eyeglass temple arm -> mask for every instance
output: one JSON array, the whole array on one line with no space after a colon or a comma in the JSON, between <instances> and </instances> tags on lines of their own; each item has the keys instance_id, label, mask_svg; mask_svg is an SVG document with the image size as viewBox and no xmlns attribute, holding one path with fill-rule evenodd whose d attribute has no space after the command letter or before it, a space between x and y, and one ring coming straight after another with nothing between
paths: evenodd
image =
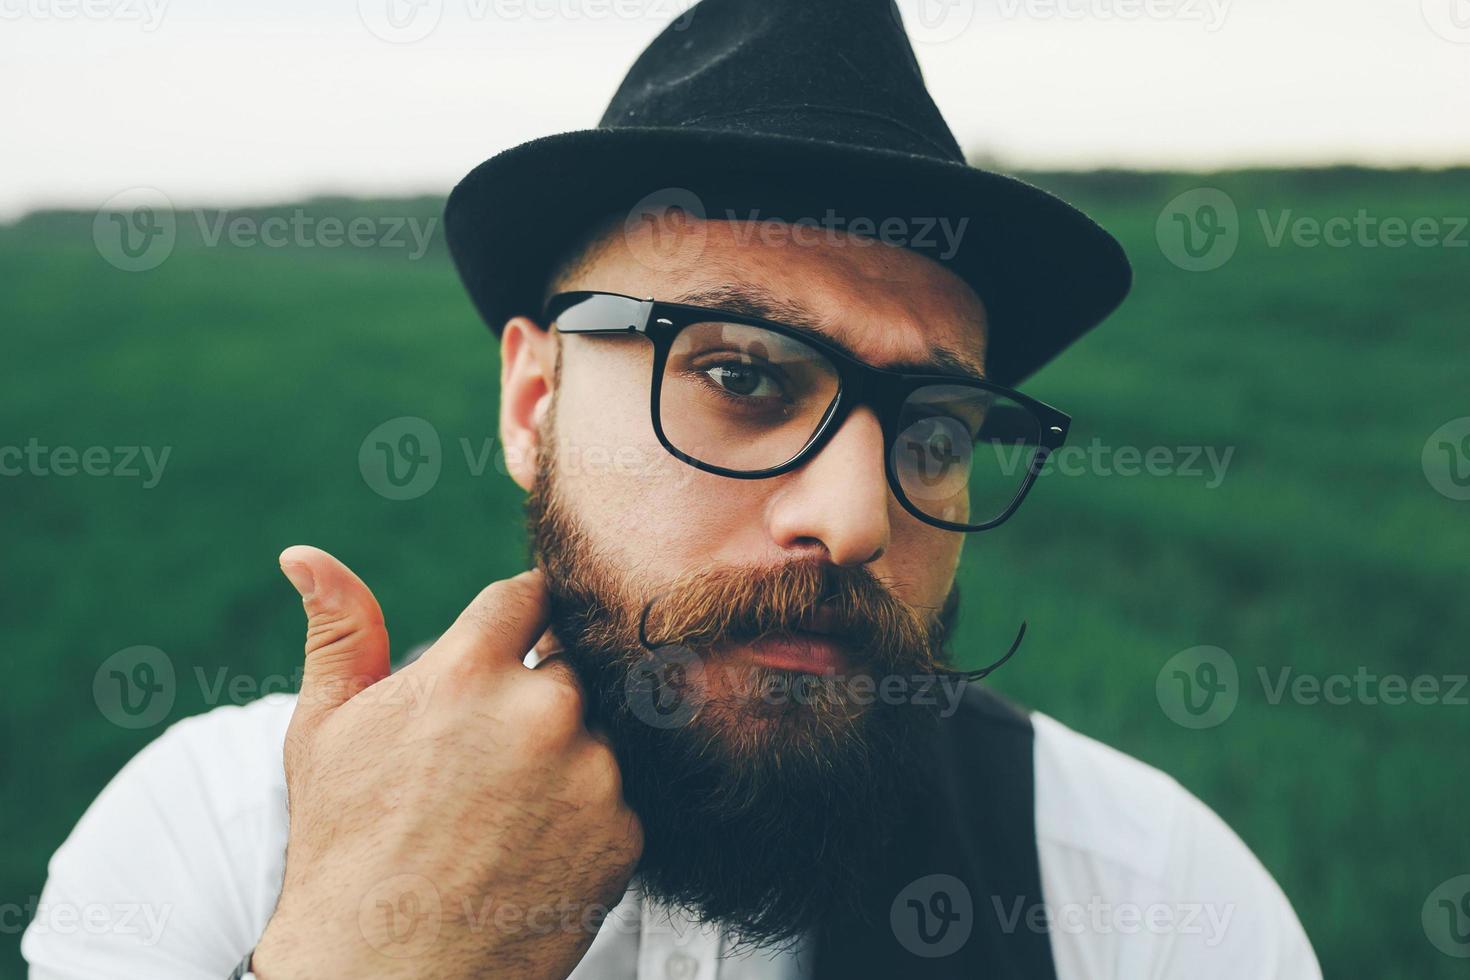
<instances>
[{"instance_id":1,"label":"eyeglass temple arm","mask_svg":"<svg viewBox=\"0 0 1470 980\"><path fill-rule=\"evenodd\" d=\"M617 294L588 292L563 294L553 298L548 307L546 317L549 325L554 325L559 333L604 334L645 332L655 304L651 298L642 300ZM575 315L578 307L596 304L595 315Z\"/></svg>"}]
</instances>

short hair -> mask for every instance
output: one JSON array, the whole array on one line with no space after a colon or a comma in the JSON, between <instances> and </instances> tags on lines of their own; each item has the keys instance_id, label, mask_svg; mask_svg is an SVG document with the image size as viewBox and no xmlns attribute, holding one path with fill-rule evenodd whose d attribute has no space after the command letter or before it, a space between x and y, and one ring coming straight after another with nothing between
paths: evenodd
<instances>
[{"instance_id":1,"label":"short hair","mask_svg":"<svg viewBox=\"0 0 1470 980\"><path fill-rule=\"evenodd\" d=\"M541 293L541 305L543 309L550 297L564 290L576 278L585 273L608 248L613 233L626 219L626 211L607 213L584 227L581 232L573 236L557 254L550 266Z\"/></svg>"}]
</instances>

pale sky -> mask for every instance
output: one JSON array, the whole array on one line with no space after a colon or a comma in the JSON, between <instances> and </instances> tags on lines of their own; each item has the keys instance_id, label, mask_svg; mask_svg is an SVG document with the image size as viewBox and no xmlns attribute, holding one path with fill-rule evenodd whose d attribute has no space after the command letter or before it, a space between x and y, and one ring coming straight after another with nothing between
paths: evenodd
<instances>
[{"instance_id":1,"label":"pale sky","mask_svg":"<svg viewBox=\"0 0 1470 980\"><path fill-rule=\"evenodd\" d=\"M178 206L284 201L315 193L385 194L444 193L470 168L496 151L541 134L594 126L613 90L643 46L689 3L681 0L0 0L0 221L51 204L91 209L128 187L158 187ZM931 91L962 145L1015 167L1217 168L1235 165L1352 162L1388 165L1470 163L1470 0L900 0Z\"/></svg>"}]
</instances>

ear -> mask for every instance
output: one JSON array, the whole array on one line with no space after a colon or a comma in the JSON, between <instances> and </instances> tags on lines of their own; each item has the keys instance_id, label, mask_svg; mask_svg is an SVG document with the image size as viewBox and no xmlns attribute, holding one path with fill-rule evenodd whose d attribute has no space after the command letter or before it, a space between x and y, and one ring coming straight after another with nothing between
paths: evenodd
<instances>
[{"instance_id":1,"label":"ear","mask_svg":"<svg viewBox=\"0 0 1470 980\"><path fill-rule=\"evenodd\" d=\"M539 426L551 406L555 359L555 337L528 318L519 316L507 321L501 336L501 378L500 435L509 474L521 488L529 491L534 481L536 470L536 455L540 447Z\"/></svg>"}]
</instances>

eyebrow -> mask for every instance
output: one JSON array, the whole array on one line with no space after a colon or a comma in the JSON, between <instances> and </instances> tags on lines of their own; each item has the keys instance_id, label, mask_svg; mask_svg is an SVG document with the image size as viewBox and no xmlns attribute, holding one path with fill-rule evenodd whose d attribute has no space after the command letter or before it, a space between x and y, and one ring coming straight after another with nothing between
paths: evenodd
<instances>
[{"instance_id":1,"label":"eyebrow","mask_svg":"<svg viewBox=\"0 0 1470 980\"><path fill-rule=\"evenodd\" d=\"M760 286L741 283L723 283L694 288L676 293L668 302L716 309L731 313L775 321L838 349L854 359L867 363L866 359L822 328L823 320L808 307L795 300L780 296ZM939 373L985 381L985 370L976 360L945 344L930 343L928 358L877 365L884 369L919 374Z\"/></svg>"}]
</instances>

